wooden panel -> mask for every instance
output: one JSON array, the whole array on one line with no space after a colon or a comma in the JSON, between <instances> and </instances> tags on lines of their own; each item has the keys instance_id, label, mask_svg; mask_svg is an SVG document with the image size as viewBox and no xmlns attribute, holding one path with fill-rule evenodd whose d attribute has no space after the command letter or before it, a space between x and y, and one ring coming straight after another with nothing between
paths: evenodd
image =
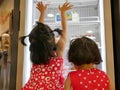
<instances>
[{"instance_id":1,"label":"wooden panel","mask_svg":"<svg viewBox=\"0 0 120 90\"><path fill-rule=\"evenodd\" d=\"M10 75L10 85L9 90L16 90L16 84L17 70L17 63L18 59L17 61L18 53L18 39L19 25L19 20L20 22L19 18L20 14L19 9L20 0L14 0L14 7L12 15L12 21L11 32L12 30L11 35L11 60Z\"/></svg>"},{"instance_id":2,"label":"wooden panel","mask_svg":"<svg viewBox=\"0 0 120 90\"><path fill-rule=\"evenodd\" d=\"M24 52L24 48L20 41L18 41L18 56L17 69L17 77L16 86L16 90L20 90L22 86L22 82L23 78L22 79L23 73L23 62ZM20 17L21 15L20 20L20 28L19 37L23 35L24 35L25 25L25 16L26 12L25 14L26 11L25 10L26 0L20 0L20 12L21 10Z\"/></svg>"},{"instance_id":3,"label":"wooden panel","mask_svg":"<svg viewBox=\"0 0 120 90\"><path fill-rule=\"evenodd\" d=\"M107 72L111 79L113 83L114 84L115 84L114 81L115 83L114 70L114 64L113 49L113 43L112 28L111 13L111 11L110 0L104 0L104 9L105 23L105 29L106 41L105 39L106 43L106 58L107 68Z\"/></svg>"},{"instance_id":4,"label":"wooden panel","mask_svg":"<svg viewBox=\"0 0 120 90\"><path fill-rule=\"evenodd\" d=\"M120 0L111 0L112 12L112 19L113 33L114 48L114 55L115 69L115 81L116 85L115 83L116 86L116 90L120 90Z\"/></svg>"}]
</instances>

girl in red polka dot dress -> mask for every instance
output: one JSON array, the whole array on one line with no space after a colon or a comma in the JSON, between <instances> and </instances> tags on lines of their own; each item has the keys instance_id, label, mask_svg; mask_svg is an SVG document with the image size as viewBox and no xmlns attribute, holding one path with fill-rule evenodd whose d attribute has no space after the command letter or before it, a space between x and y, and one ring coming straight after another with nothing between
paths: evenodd
<instances>
[{"instance_id":1,"label":"girl in red polka dot dress","mask_svg":"<svg viewBox=\"0 0 120 90\"><path fill-rule=\"evenodd\" d=\"M98 63L102 62L99 50L96 43L92 40L88 38L83 36L83 37L75 39L70 42L70 47L68 51L68 58L69 62L72 62L76 70L77 71L74 71L70 72L65 82L65 85L64 90L114 90L114 89L110 81L108 76L105 72L98 69L94 67L94 64L100 64Z\"/></svg>"},{"instance_id":2,"label":"girl in red polka dot dress","mask_svg":"<svg viewBox=\"0 0 120 90\"><path fill-rule=\"evenodd\" d=\"M64 83L64 79L62 74L63 66L63 57L62 59L64 48L65 48L66 40L66 21L65 12L68 10L72 9L72 5L70 3L66 2L61 6L59 6L59 9L61 13L61 20L62 30L58 29L52 30L51 29L48 25L44 24L43 25L44 19L45 11L47 7L47 5L45 5L41 2L40 1L37 5L37 8L40 12L40 16L39 21L41 22L37 22L37 24L33 29L29 35L21 37L21 41L23 45L26 45L24 41L25 38L28 37L30 42L30 48L29 46L30 54L30 58L33 64L32 65L30 77L28 81L24 86L22 89L23 90L63 90ZM56 46L55 40L55 36L53 32L57 32L61 35L59 40Z\"/></svg>"}]
</instances>

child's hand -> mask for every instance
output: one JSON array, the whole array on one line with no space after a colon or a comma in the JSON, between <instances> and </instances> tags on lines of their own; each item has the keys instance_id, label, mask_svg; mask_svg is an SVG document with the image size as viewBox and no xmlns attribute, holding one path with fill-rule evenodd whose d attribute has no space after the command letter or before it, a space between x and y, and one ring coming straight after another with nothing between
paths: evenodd
<instances>
[{"instance_id":1,"label":"child's hand","mask_svg":"<svg viewBox=\"0 0 120 90\"><path fill-rule=\"evenodd\" d=\"M64 12L73 8L73 5L70 4L70 2L65 2L61 7L59 4L59 10L62 12Z\"/></svg>"},{"instance_id":2,"label":"child's hand","mask_svg":"<svg viewBox=\"0 0 120 90\"><path fill-rule=\"evenodd\" d=\"M44 6L43 2L38 2L37 7L36 8L42 13L44 13L46 10L48 5L46 3Z\"/></svg>"}]
</instances>

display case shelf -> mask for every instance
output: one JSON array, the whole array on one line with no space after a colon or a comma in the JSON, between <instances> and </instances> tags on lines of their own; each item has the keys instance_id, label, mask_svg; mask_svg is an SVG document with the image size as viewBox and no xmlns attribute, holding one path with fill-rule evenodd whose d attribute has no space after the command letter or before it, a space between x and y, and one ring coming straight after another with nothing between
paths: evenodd
<instances>
[{"instance_id":1,"label":"display case shelf","mask_svg":"<svg viewBox=\"0 0 120 90\"><path fill-rule=\"evenodd\" d=\"M99 18L98 16L94 16L90 17L80 17L79 22L75 22L71 20L72 21L67 21L68 25L94 25L92 24L96 25L100 23ZM46 23L50 25L54 25L52 26L56 25L57 25L57 26L61 24L61 22L59 21L55 21L55 17L54 19L52 18L47 18L45 19L45 23ZM36 24L34 23L38 21L38 19L34 19L34 21L33 25Z\"/></svg>"},{"instance_id":2,"label":"display case shelf","mask_svg":"<svg viewBox=\"0 0 120 90\"><path fill-rule=\"evenodd\" d=\"M75 7L80 7L93 6L98 6L99 1L97 0L67 0L68 2L73 3L71 4ZM43 2L49 4L49 8L57 8L59 4L60 5L61 5L65 2L67 1L65 0L43 0ZM35 4L39 2L40 1L42 0L34 0L33 3ZM59 2L59 3L58 4L58 2Z\"/></svg>"}]
</instances>

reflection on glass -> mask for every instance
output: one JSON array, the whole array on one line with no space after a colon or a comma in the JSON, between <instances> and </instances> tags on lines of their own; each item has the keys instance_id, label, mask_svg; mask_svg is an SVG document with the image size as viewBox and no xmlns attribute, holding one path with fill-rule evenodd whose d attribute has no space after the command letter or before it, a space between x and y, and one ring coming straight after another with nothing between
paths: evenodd
<instances>
[{"instance_id":1,"label":"reflection on glass","mask_svg":"<svg viewBox=\"0 0 120 90\"><path fill-rule=\"evenodd\" d=\"M10 69L10 62L8 58L8 53L10 40L9 39L9 34L7 33L3 33L1 36L1 38L0 43L1 41L0 46L1 46L0 49L0 90L8 90L9 84Z\"/></svg>"}]
</instances>

